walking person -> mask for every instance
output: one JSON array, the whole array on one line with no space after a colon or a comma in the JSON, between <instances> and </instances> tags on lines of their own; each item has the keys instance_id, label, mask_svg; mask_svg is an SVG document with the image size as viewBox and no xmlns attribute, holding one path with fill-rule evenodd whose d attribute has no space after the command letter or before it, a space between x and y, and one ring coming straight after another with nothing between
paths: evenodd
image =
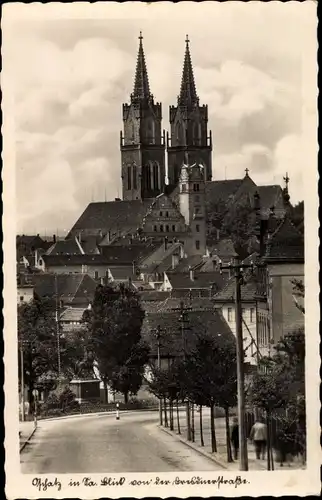
<instances>
[{"instance_id":1,"label":"walking person","mask_svg":"<svg viewBox=\"0 0 322 500\"><path fill-rule=\"evenodd\" d=\"M239 444L239 428L238 421L237 417L233 417L233 422L231 428L231 440L233 451L233 456L234 460L238 460Z\"/></svg>"},{"instance_id":2,"label":"walking person","mask_svg":"<svg viewBox=\"0 0 322 500\"><path fill-rule=\"evenodd\" d=\"M267 427L265 423L263 418L259 418L254 424L251 430L250 434L250 438L253 442L255 447L256 458L264 460L265 459L265 455L267 439Z\"/></svg>"}]
</instances>

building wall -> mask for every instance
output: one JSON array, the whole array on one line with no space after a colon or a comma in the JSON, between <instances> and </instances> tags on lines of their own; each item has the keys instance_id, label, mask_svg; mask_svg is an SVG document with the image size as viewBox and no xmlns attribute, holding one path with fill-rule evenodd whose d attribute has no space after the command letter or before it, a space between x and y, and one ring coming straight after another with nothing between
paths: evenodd
<instances>
[{"instance_id":1,"label":"building wall","mask_svg":"<svg viewBox=\"0 0 322 500\"><path fill-rule=\"evenodd\" d=\"M256 304L255 303L245 304L242 305L243 313L243 328L244 350L246 350L245 358L245 362L250 363L253 365L257 364L256 349L255 344L250 345L253 337L256 343L257 330L256 311ZM236 335L236 326L235 305L233 303L221 306L223 316L235 337Z\"/></svg>"},{"instance_id":2,"label":"building wall","mask_svg":"<svg viewBox=\"0 0 322 500\"><path fill-rule=\"evenodd\" d=\"M304 326L304 315L296 306L293 297L293 286L291 282L292 279L304 280L304 264L292 263L290 264L277 264L268 266L269 286L268 299L270 310L272 325L272 335L274 343L295 328Z\"/></svg>"}]
</instances>

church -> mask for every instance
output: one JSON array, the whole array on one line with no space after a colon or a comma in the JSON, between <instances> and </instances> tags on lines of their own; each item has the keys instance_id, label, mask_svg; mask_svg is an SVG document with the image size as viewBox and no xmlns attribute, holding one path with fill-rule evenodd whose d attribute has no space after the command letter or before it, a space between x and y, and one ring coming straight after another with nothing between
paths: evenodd
<instances>
[{"instance_id":1,"label":"church","mask_svg":"<svg viewBox=\"0 0 322 500\"><path fill-rule=\"evenodd\" d=\"M75 239L86 244L95 240L95 245L107 246L123 239L128 242L130 238L164 239L181 242L186 256L205 255L207 251L208 215L209 207L221 201L228 203L236 203L243 195L253 200L255 192L260 200L262 213L269 212L273 206L276 216L283 218L285 211L285 191L279 185L257 186L246 171L245 176L239 179L212 181L212 135L208 127L208 105L200 103L196 87L188 37L186 37L184 59L181 84L176 104L169 106L169 133L162 130L162 104L155 101L150 89L147 66L144 51L142 34L140 33L133 92L130 96L129 102L122 105L123 129L120 134L120 148L121 160L120 173L122 181L122 200L116 197L115 201L90 203L71 229L65 240Z\"/></svg>"}]
</instances>

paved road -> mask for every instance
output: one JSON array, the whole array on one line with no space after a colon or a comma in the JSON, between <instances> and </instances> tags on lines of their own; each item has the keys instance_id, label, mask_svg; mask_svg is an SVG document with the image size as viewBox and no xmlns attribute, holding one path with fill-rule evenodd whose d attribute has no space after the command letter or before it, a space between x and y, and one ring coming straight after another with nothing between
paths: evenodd
<instances>
[{"instance_id":1,"label":"paved road","mask_svg":"<svg viewBox=\"0 0 322 500\"><path fill-rule=\"evenodd\" d=\"M82 473L153 472L182 471L209 471L220 470L220 466L157 428L158 412L134 412L122 414L120 420L116 420L114 415L100 415L52 421L41 421L34 436L21 455L22 473Z\"/></svg>"}]
</instances>

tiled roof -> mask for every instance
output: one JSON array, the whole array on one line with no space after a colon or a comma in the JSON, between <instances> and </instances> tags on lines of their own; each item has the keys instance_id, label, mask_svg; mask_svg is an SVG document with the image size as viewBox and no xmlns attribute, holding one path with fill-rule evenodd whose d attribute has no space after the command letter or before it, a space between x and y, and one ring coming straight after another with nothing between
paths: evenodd
<instances>
[{"instance_id":1,"label":"tiled roof","mask_svg":"<svg viewBox=\"0 0 322 500\"><path fill-rule=\"evenodd\" d=\"M139 296L140 296L142 302L148 302L152 301L161 302L163 301L170 296L170 292L164 291L159 291L151 289L152 290L145 290L141 292L139 292Z\"/></svg>"},{"instance_id":2,"label":"tiled roof","mask_svg":"<svg viewBox=\"0 0 322 500\"><path fill-rule=\"evenodd\" d=\"M79 265L77 266L86 265L103 265L108 266L117 265L127 265L131 264L133 259L133 255L129 249L123 252L114 247L115 248L105 247L111 249L106 252L108 255L98 254L91 254L69 255L43 255L42 257L44 261L46 266L58 266Z\"/></svg>"},{"instance_id":3,"label":"tiled roof","mask_svg":"<svg viewBox=\"0 0 322 500\"><path fill-rule=\"evenodd\" d=\"M60 321L67 322L75 322L75 321L79 322L82 320L83 314L86 309L87 308L80 308L68 307L61 313L60 317Z\"/></svg>"},{"instance_id":4,"label":"tiled roof","mask_svg":"<svg viewBox=\"0 0 322 500\"><path fill-rule=\"evenodd\" d=\"M272 235L267 244L265 258L265 260L284 261L304 261L304 237L296 228L289 218L285 217L276 230Z\"/></svg>"},{"instance_id":5,"label":"tiled roof","mask_svg":"<svg viewBox=\"0 0 322 500\"><path fill-rule=\"evenodd\" d=\"M260 207L263 209L269 209L274 206L274 208L279 209L284 208L283 197L283 192L281 186L277 185L263 185L257 187L257 191L260 197Z\"/></svg>"},{"instance_id":6,"label":"tiled roof","mask_svg":"<svg viewBox=\"0 0 322 500\"><path fill-rule=\"evenodd\" d=\"M142 333L143 339L147 341L150 346L152 357L157 356L157 341L154 331L160 326L161 332L160 351L161 357L173 357L183 355L183 343L180 318L180 311L163 311L159 313L146 314L142 328ZM188 354L195 348L199 336L203 334L210 335L220 343L234 341L234 337L230 329L219 311L213 310L209 311L189 311L187 315L187 320L185 336L185 347Z\"/></svg>"},{"instance_id":7,"label":"tiled roof","mask_svg":"<svg viewBox=\"0 0 322 500\"><path fill-rule=\"evenodd\" d=\"M212 272L199 272L201 273L194 272L194 278L193 282L190 278L190 273L180 273L172 272L167 273L167 276L170 282L173 289L192 289L205 288L209 289L213 286L219 289L223 286L224 282L224 277L217 270Z\"/></svg>"},{"instance_id":8,"label":"tiled roof","mask_svg":"<svg viewBox=\"0 0 322 500\"><path fill-rule=\"evenodd\" d=\"M137 263L151 254L162 244L160 241L149 241L147 242L136 243L135 245L124 244L122 245L116 245L104 246L101 250L104 257L106 261L112 262L131 263L135 261Z\"/></svg>"},{"instance_id":9,"label":"tiled roof","mask_svg":"<svg viewBox=\"0 0 322 500\"><path fill-rule=\"evenodd\" d=\"M92 235L84 236L82 235L80 244L85 254L99 253L98 246L98 239L96 235Z\"/></svg>"},{"instance_id":10,"label":"tiled roof","mask_svg":"<svg viewBox=\"0 0 322 500\"><path fill-rule=\"evenodd\" d=\"M36 244L40 247L42 247L38 245L42 245L44 242L40 236L38 235L17 235L16 238L16 245L24 245L28 247L34 246Z\"/></svg>"},{"instance_id":11,"label":"tiled roof","mask_svg":"<svg viewBox=\"0 0 322 500\"><path fill-rule=\"evenodd\" d=\"M227 202L229 197L234 195L242 184L244 179L232 179L230 180L224 180L212 181L206 182L205 190L206 196L206 202L208 206L214 203L221 201Z\"/></svg>"},{"instance_id":12,"label":"tiled roof","mask_svg":"<svg viewBox=\"0 0 322 500\"><path fill-rule=\"evenodd\" d=\"M130 228L134 230L141 226L142 220L153 200L148 198L147 200L117 201L90 203L75 224L71 230L70 233L84 229L98 230L106 231L106 230L119 228L120 230L125 231Z\"/></svg>"},{"instance_id":13,"label":"tiled roof","mask_svg":"<svg viewBox=\"0 0 322 500\"><path fill-rule=\"evenodd\" d=\"M186 295L182 297L173 297L172 295L163 301L158 303L155 309L155 312L170 311L174 309L179 308L181 303L183 303L185 307L189 307L195 310L214 310L214 305L213 300L208 296L203 297L193 296L188 294L184 294Z\"/></svg>"},{"instance_id":14,"label":"tiled roof","mask_svg":"<svg viewBox=\"0 0 322 500\"><path fill-rule=\"evenodd\" d=\"M110 268L110 271L114 279L115 280L120 281L118 280L126 281L130 279L133 280L137 279L137 275L133 273L133 266L129 266L127 267L116 267Z\"/></svg>"},{"instance_id":15,"label":"tiled roof","mask_svg":"<svg viewBox=\"0 0 322 500\"><path fill-rule=\"evenodd\" d=\"M219 291L213 298L214 302L234 303L235 297L235 279L231 278L221 291ZM245 284L241 285L241 300L247 302L252 302L255 300L255 296L257 291L257 286L255 280L248 280Z\"/></svg>"},{"instance_id":16,"label":"tiled roof","mask_svg":"<svg viewBox=\"0 0 322 500\"><path fill-rule=\"evenodd\" d=\"M57 241L54 245L47 250L46 254L49 255L81 255L82 253L79 246L76 241L74 237L73 239L69 239Z\"/></svg>"},{"instance_id":17,"label":"tiled roof","mask_svg":"<svg viewBox=\"0 0 322 500\"><path fill-rule=\"evenodd\" d=\"M189 271L189 268L193 269L197 269L198 268L202 265L204 261L201 255L194 255L182 259L175 268L175 272L178 273L185 273Z\"/></svg>"},{"instance_id":18,"label":"tiled roof","mask_svg":"<svg viewBox=\"0 0 322 500\"><path fill-rule=\"evenodd\" d=\"M59 297L71 300L74 298L82 284L82 282L86 281L86 288L83 290L88 292L88 297L95 293L94 292L96 288L96 283L92 278L84 274L60 274L56 275L47 273L41 273L43 274L33 275L31 280L34 285L34 289L36 294L42 297L46 297L50 298L56 296L56 278L57 280L57 292Z\"/></svg>"}]
</instances>

